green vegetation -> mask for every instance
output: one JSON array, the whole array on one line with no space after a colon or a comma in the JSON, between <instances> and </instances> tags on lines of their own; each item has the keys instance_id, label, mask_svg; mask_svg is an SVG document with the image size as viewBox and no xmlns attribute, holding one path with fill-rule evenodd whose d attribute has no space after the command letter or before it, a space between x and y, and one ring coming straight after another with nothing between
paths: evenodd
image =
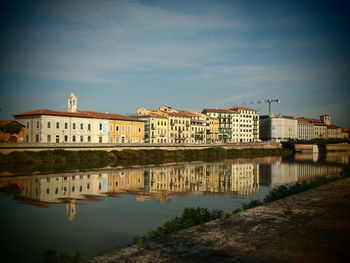
<instances>
[{"instance_id":1,"label":"green vegetation","mask_svg":"<svg viewBox=\"0 0 350 263\"><path fill-rule=\"evenodd\" d=\"M122 162L126 160L133 161L155 159L161 160L170 159L179 159L192 160L206 158L222 159L236 157L256 157L276 155L289 155L291 152L285 149L248 149L238 150L219 148L211 148L200 150L176 150L172 151L162 150L133 150L113 151L109 152L105 151L67 151L63 150L43 151L33 152L35 151L12 152L6 155L4 154L0 154L0 163L33 163L37 162L52 163L74 162L78 163L94 161Z\"/></svg>"},{"instance_id":2,"label":"green vegetation","mask_svg":"<svg viewBox=\"0 0 350 263\"><path fill-rule=\"evenodd\" d=\"M50 249L51 250L47 250L43 255L43 259L42 262L45 263L77 263L81 262L85 259L81 254L79 251L77 251L72 254L66 254L62 253L58 254L57 251Z\"/></svg>"},{"instance_id":3,"label":"green vegetation","mask_svg":"<svg viewBox=\"0 0 350 263\"><path fill-rule=\"evenodd\" d=\"M8 123L6 124L0 125L0 131L5 132L3 133L18 134L20 132L23 127L23 125L22 127L19 123L13 122L12 123Z\"/></svg>"},{"instance_id":4,"label":"green vegetation","mask_svg":"<svg viewBox=\"0 0 350 263\"><path fill-rule=\"evenodd\" d=\"M213 220L222 218L229 215L220 210L209 210L206 208L199 208L185 208L180 217L176 217L167 221L162 226L155 230L148 232L145 237L137 236L133 239L133 244L157 238L176 231L207 222ZM296 194L334 181L340 179L350 176L350 170L347 171L337 176L327 177L319 177L312 181L299 183L299 182L288 186L284 185L278 187L270 191L262 201L258 200L253 200L249 203L241 206L243 207L235 210L231 213L233 214L278 200L288 196Z\"/></svg>"},{"instance_id":5,"label":"green vegetation","mask_svg":"<svg viewBox=\"0 0 350 263\"><path fill-rule=\"evenodd\" d=\"M144 237L137 236L133 239L133 243L138 243L146 240L150 240L179 230L193 226L213 220L221 218L225 216L224 212L221 210L210 210L203 208L197 207L199 208L185 208L182 213L181 217L176 217L166 222L162 226L155 230L151 231Z\"/></svg>"},{"instance_id":6,"label":"green vegetation","mask_svg":"<svg viewBox=\"0 0 350 263\"><path fill-rule=\"evenodd\" d=\"M105 151L67 151L63 150L43 151L35 151L12 152L8 154L0 154L0 172L5 171L16 173L30 173L35 171L44 172L51 172L64 171L78 169L80 170L85 169L99 168L109 166L125 166L140 165L159 164L167 162L196 161L217 161L234 158L249 158L267 156L284 156L292 154L290 150L282 149L248 149L240 150L226 149L217 147L200 150L176 150L172 151L162 150L133 150L113 151L109 152Z\"/></svg>"}]
</instances>

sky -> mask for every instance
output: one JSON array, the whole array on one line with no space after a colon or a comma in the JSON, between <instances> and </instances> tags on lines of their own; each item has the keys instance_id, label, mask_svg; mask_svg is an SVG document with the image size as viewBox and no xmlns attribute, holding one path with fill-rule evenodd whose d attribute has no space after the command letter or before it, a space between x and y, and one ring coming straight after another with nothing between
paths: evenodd
<instances>
[{"instance_id":1,"label":"sky","mask_svg":"<svg viewBox=\"0 0 350 263\"><path fill-rule=\"evenodd\" d=\"M164 104L177 109L200 111L204 108L229 108L235 106L245 106L257 109L259 114L267 114L269 104L245 104L265 99L279 99L281 103L272 103L272 112L288 115L317 118L323 114L331 114L333 123L350 128L350 48L350 5L348 1L330 0L261 1L257 0L227 1L215 0L139 1L135 0L115 1L67 1L21 1L0 1L0 119L13 119L12 114L44 108L65 111L67 107L67 97L72 91L78 96L78 109L132 115L139 106L154 109Z\"/></svg>"}]
</instances>

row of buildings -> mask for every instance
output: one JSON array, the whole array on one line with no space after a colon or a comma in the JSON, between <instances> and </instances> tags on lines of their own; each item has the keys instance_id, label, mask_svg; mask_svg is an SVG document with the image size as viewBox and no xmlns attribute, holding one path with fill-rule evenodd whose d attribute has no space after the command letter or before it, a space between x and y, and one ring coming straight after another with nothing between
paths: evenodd
<instances>
[{"instance_id":1,"label":"row of buildings","mask_svg":"<svg viewBox=\"0 0 350 263\"><path fill-rule=\"evenodd\" d=\"M332 124L330 115L321 115L319 119L315 119L300 117L296 117L286 116L275 114L260 116L259 124L260 130L260 138L263 140L280 140L282 141L291 139L298 140L327 139L338 139L349 138L350 129L345 129L339 126Z\"/></svg>"},{"instance_id":2,"label":"row of buildings","mask_svg":"<svg viewBox=\"0 0 350 263\"><path fill-rule=\"evenodd\" d=\"M320 120L303 118L296 118L280 115L258 116L257 110L244 107L235 107L228 109L203 109L202 113L175 109L168 106L162 106L157 109L151 110L144 108L136 109L136 116L127 116L116 114L78 110L78 98L72 93L68 98L67 112L43 109L21 113L14 115L16 123L23 126L23 132L19 135L6 136L0 132L0 141L13 141L29 143L112 143L120 144L127 143L185 144L229 143L237 143L254 142L262 140L277 140L300 139L306 140L317 138L349 138L349 129L344 129L331 123L330 115L322 115Z\"/></svg>"}]
</instances>

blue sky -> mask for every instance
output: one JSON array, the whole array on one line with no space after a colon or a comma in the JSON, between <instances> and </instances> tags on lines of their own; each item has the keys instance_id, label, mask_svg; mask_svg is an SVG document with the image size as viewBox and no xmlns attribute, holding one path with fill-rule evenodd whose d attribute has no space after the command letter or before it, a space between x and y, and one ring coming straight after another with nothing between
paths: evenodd
<instances>
[{"instance_id":1,"label":"blue sky","mask_svg":"<svg viewBox=\"0 0 350 263\"><path fill-rule=\"evenodd\" d=\"M216 0L200 1L72 1L62 0L58 1L7 1L0 3L0 84L1 90L0 109L0 119L9 119L16 113L43 108L66 111L66 97L73 91L78 97L80 109L123 114L131 114L139 107L155 108L165 104L176 108L200 111L204 108L227 108L248 102L277 97L282 103L272 105L273 112L297 116L316 117L322 114L331 114L335 123L350 128L349 50L350 6L344 1L220 1ZM257 108L261 114L267 114L268 104L248 105Z\"/></svg>"}]
</instances>

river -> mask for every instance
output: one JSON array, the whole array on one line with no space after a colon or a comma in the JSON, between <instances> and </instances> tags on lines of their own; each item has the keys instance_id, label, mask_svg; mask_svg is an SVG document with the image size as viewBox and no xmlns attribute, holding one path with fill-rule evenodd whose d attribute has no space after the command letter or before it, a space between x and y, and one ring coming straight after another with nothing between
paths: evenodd
<instances>
[{"instance_id":1,"label":"river","mask_svg":"<svg viewBox=\"0 0 350 263\"><path fill-rule=\"evenodd\" d=\"M330 153L322 156L315 154L297 154L292 158L270 157L251 159L237 159L214 162L171 163L162 165L130 168L109 168L80 172L11 176L5 173L0 178L0 215L2 243L1 247L0 262L40 262L44 252L51 249L61 253L69 253L78 250L85 256L91 256L113 250L131 243L133 238L138 235L143 235L161 225L167 220L181 214L184 207L203 207L222 210L229 213L254 199L261 199L272 189L280 185L314 179L318 176L331 176L339 174L349 163L350 153Z\"/></svg>"}]
</instances>

